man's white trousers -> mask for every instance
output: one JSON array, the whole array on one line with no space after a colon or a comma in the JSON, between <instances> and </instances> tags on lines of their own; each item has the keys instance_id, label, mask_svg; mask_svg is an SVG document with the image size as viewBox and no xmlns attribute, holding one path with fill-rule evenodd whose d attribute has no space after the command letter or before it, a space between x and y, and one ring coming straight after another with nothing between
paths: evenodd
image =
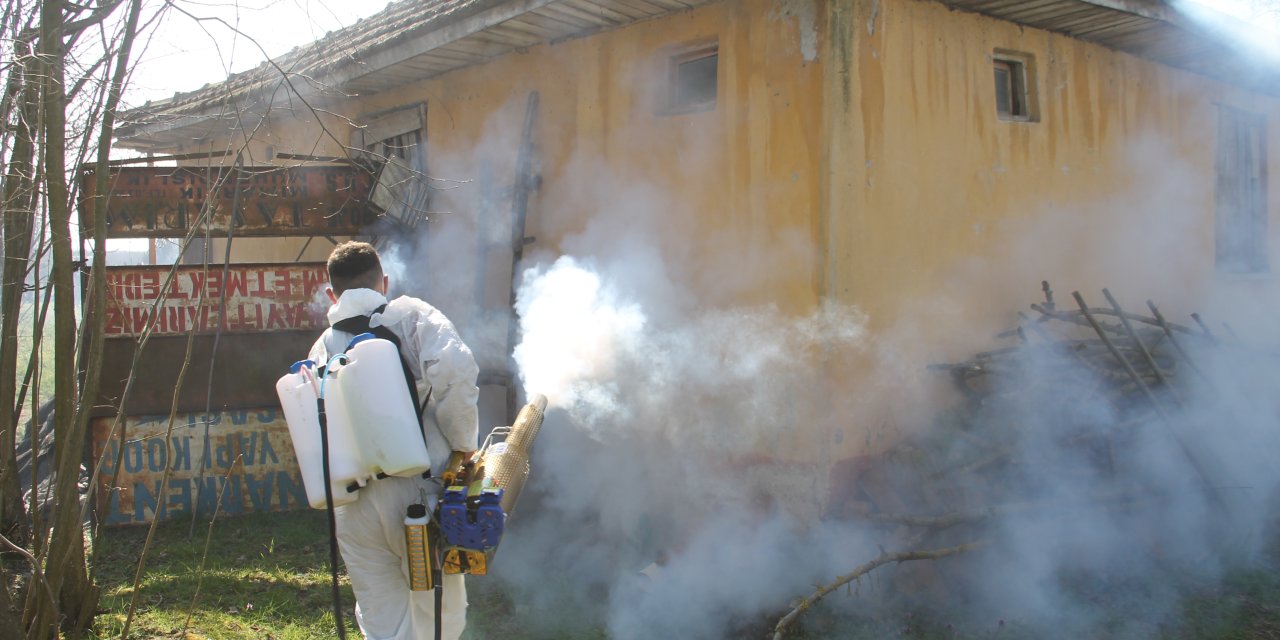
<instances>
[{"instance_id":1,"label":"man's white trousers","mask_svg":"<svg viewBox=\"0 0 1280 640\"><path fill-rule=\"evenodd\" d=\"M434 508L439 486L427 479L393 477L372 481L361 490L358 501L335 509L339 547L356 596L356 619L366 640L432 640L434 636L434 591L412 592L409 588L404 522L408 505L422 501L424 493L428 508ZM464 578L460 575L450 575L443 578L442 640L457 640L465 629L467 603Z\"/></svg>"}]
</instances>

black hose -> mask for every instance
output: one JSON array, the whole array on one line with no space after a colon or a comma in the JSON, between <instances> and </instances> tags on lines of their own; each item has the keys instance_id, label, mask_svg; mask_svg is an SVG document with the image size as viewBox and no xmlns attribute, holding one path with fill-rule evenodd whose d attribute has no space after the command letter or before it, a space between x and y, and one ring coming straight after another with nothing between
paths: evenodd
<instances>
[{"instance_id":1,"label":"black hose","mask_svg":"<svg viewBox=\"0 0 1280 640\"><path fill-rule=\"evenodd\" d=\"M336 521L334 509L329 458L329 445L327 437L327 423L323 399L317 399L317 404L322 450L322 467L329 531L330 559L332 582L332 591L334 612L339 638L345 640L345 627L343 621L341 599L337 566L338 562L338 547L336 535ZM439 636L437 631L437 640Z\"/></svg>"},{"instance_id":2,"label":"black hose","mask_svg":"<svg viewBox=\"0 0 1280 640\"><path fill-rule=\"evenodd\" d=\"M434 640L442 640L443 579L444 579L441 549L443 542L443 533L439 525L439 512L437 507L430 524L431 533L435 538L435 544L429 545L429 560L432 564L432 571L435 577L434 592Z\"/></svg>"},{"instance_id":3,"label":"black hose","mask_svg":"<svg viewBox=\"0 0 1280 640\"><path fill-rule=\"evenodd\" d=\"M443 575L437 572L437 576L438 580L435 586L435 609L434 613L435 631L434 636L435 640L442 640L442 616L443 594L442 584L443 582Z\"/></svg>"}]
</instances>

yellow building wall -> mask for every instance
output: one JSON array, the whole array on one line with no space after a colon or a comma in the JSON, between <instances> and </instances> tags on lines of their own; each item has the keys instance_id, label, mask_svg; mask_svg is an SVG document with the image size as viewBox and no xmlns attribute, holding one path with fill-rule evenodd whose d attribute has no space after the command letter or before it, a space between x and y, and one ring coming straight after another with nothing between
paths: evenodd
<instances>
[{"instance_id":1,"label":"yellow building wall","mask_svg":"<svg viewBox=\"0 0 1280 640\"><path fill-rule=\"evenodd\" d=\"M792 314L807 314L817 305L819 180L817 162L822 145L822 76L819 63L820 3L808 1L781 3L752 0L719 4L578 39L523 50L426 81L329 106L328 110L361 124L372 114L420 102L427 103L427 167L436 187L422 247L389 258L392 279L438 306L460 327L484 368L501 366L489 341L506 336L504 318L486 316L473 304L478 297L492 307L509 304L501 289L511 280L509 243L485 259L479 252L484 240L506 241L512 205L510 195L529 93L537 90L540 98L533 136L541 181L529 205L526 255L596 254L606 261L657 247L667 276L680 290L682 306L699 309L746 305L776 305ZM710 43L718 44L718 87L714 109L669 115L664 108L669 58L676 52ZM352 129L340 117L327 118L321 133L313 115L301 110L274 118L259 134L269 135L277 152L336 156ZM240 260L293 260L298 244L273 241L237 242L232 253ZM817 430L800 457L820 446L825 433ZM327 250L329 243L317 238L311 245Z\"/></svg>"},{"instance_id":2,"label":"yellow building wall","mask_svg":"<svg viewBox=\"0 0 1280 640\"><path fill-rule=\"evenodd\" d=\"M819 287L825 297L864 309L880 346L867 361L827 363L832 376L877 398L862 409L862 428L887 437L832 439L834 461L875 452L903 428L922 422L945 391L946 381L924 371L929 363L961 361L995 344L994 334L1017 323L1016 313L1041 300L1041 281L1048 280L1061 307L1076 308L1071 293L1078 290L1091 306L1107 306L1100 289L1108 287L1128 310L1146 312L1145 300L1154 300L1170 320L1191 326L1190 311L1245 325L1260 301L1278 293L1274 276L1223 276L1213 265L1218 105L1228 105L1267 117L1270 215L1280 209L1280 103L1234 86L1060 35L949 8L924 0L829 2L824 41L825 129L820 230L823 256ZM1039 119L1034 122L1003 121L997 117L992 59L997 50L1019 52L1033 60ZM1277 263L1275 219L1266 238L1273 270Z\"/></svg>"},{"instance_id":3,"label":"yellow building wall","mask_svg":"<svg viewBox=\"0 0 1280 640\"><path fill-rule=\"evenodd\" d=\"M423 281L461 327L481 324L459 301L488 286L476 281L482 271L498 281L510 275L478 255L481 238L503 239L511 184L529 92L541 95L534 133L541 184L530 201L526 253L544 257L658 242L667 268L700 307L772 304L797 317L814 311L823 300L862 309L881 345L862 360L819 359L829 373L832 424L809 432L817 437L783 455L841 460L865 454L887 444L904 416L889 407L922 407L936 380L923 365L962 358L988 346L991 335L1015 322L1012 313L1039 299L1041 279L1051 281L1063 306L1077 289L1098 306L1105 285L1131 308L1153 298L1170 312L1224 310L1275 292L1274 277L1228 278L1214 273L1213 248L1217 110L1220 103L1267 115L1271 212L1280 208L1280 103L1227 84L1056 34L962 12L925 0L775 2L734 0L578 39L530 48L389 92L351 99L330 109L359 124L362 115L426 101L429 174L439 181L427 234L439 240L404 277ZM661 113L667 59L675 49L713 41L719 45L718 97L712 110L674 115ZM1039 121L1009 122L997 119L991 55L998 49L1028 54L1034 61ZM336 155L350 130L343 117L327 117L323 135L308 112L277 118L267 127L276 151ZM239 260L293 259L295 244L245 246ZM329 243L316 240L308 257L323 257ZM1274 222L1267 241L1276 265Z\"/></svg>"},{"instance_id":4,"label":"yellow building wall","mask_svg":"<svg viewBox=\"0 0 1280 640\"><path fill-rule=\"evenodd\" d=\"M1219 105L1229 105L1267 117L1269 158L1280 158L1280 102L1201 76L1056 34L916 0L832 3L827 39L828 178L824 186L825 295L861 306L882 329L904 321L905 316L946 303L1007 313L1037 300L1042 279L1058 286L1059 302L1070 305L1073 288L1101 305L1101 287L1140 303L1148 297L1191 310L1229 302L1241 291L1275 290L1273 278L1230 278L1214 273L1214 235L1217 123ZM1030 54L1037 78L1039 122L1002 121L996 113L992 58L997 49ZM1280 163L1270 162L1270 212L1280 209ZM1268 242L1276 265L1274 222ZM963 303L980 295L981 305Z\"/></svg>"},{"instance_id":5,"label":"yellow building wall","mask_svg":"<svg viewBox=\"0 0 1280 640\"><path fill-rule=\"evenodd\" d=\"M738 287L729 298L717 292L717 269L691 270L694 290L718 304L773 302L801 314L824 298L858 305L881 327L892 325L905 304L937 294L969 272L1006 277L990 289L1034 299L1044 278L1070 288L1173 283L1167 290L1257 288L1260 281L1216 277L1212 263L1217 104L1225 104L1268 116L1269 156L1278 157L1280 102L1220 82L1056 34L964 12L928 0L887 0L862 2L728 2L579 39L536 47L400 89L353 100L333 109L349 117L421 101L428 103L429 170L434 177L457 178L438 199L448 206L436 225L466 224L482 194L481 165L505 181L513 169L528 91L541 93L535 136L543 181L530 207L529 234L538 237L531 250L563 251L563 241L617 210L662 222L674 251L723 259L763 252L773 259L759 287ZM719 94L714 110L676 115L659 114L665 59L673 47L719 40ZM1038 122L1007 122L996 118L991 61L996 49L1030 54L1035 62ZM269 131L278 149L329 155L341 149L304 114L278 119ZM1115 247L1138 242L1127 234L1171 224L1190 240L1175 260ZM619 185L650 198L632 207L615 199ZM1037 220L1070 218L1063 234L1036 229ZM1085 252L1133 254L1133 260L1070 257ZM340 117L325 124L341 140L348 130ZM800 236L802 250L786 252L780 239ZM1014 250L1027 235L1047 246ZM807 53L811 30L821 55ZM1279 163L1271 162L1271 184L1278 184ZM982 263L1015 267L984 270ZM1142 224L1115 224L1127 216ZM1273 211L1280 188L1272 188Z\"/></svg>"},{"instance_id":6,"label":"yellow building wall","mask_svg":"<svg viewBox=\"0 0 1280 640\"><path fill-rule=\"evenodd\" d=\"M369 112L423 99L428 103L429 170L433 176L471 180L439 195L444 209L475 217L478 196L495 185L478 184L483 164L509 183L515 160L528 92L539 91L540 101L534 136L542 181L531 207L527 231L538 239L529 251L564 252L563 240L583 232L589 225L618 224L619 232L648 233L663 240L693 292L715 303L775 302L791 309L809 309L816 301L817 265L809 248L815 245L818 200L817 153L821 146L821 78L816 52L816 3L794 3L807 18L789 14L786 4L754 1L726 3L583 38L521 52L362 102L358 111ZM713 110L672 115L662 113L668 59L674 50L711 42L719 46L718 96ZM758 267L760 286L726 287L709 251L742 270L744 255L773 257L780 230L806 249L781 255L789 264ZM811 31L811 60L803 59L800 29ZM446 213L438 218L441 225L454 223Z\"/></svg>"}]
</instances>

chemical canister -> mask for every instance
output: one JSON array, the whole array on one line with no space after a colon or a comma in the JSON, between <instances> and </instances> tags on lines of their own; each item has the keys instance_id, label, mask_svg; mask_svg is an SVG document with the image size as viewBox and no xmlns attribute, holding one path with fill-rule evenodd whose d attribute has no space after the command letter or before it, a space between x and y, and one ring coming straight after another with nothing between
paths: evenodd
<instances>
[{"instance_id":1,"label":"chemical canister","mask_svg":"<svg viewBox=\"0 0 1280 640\"><path fill-rule=\"evenodd\" d=\"M312 508L322 509L326 508L322 461L322 446L317 401L319 380L315 377L314 362L307 360L292 364L289 373L279 379L276 388L286 420L309 504ZM342 414L326 410L326 423L329 446L330 474L334 505L338 506L355 501L358 496L356 492L348 492L347 487L353 483L364 484L370 475L360 459L350 424ZM325 394L331 396L334 386L331 379ZM326 405L332 407L334 402L332 397L326 399Z\"/></svg>"},{"instance_id":2,"label":"chemical canister","mask_svg":"<svg viewBox=\"0 0 1280 640\"><path fill-rule=\"evenodd\" d=\"M430 468L430 460L404 375L397 347L391 342L366 333L352 339L346 351L347 362L336 370L336 378L329 382L339 388L347 421L357 434L356 441L362 459L368 470L394 476L410 477L419 475Z\"/></svg>"}]
</instances>

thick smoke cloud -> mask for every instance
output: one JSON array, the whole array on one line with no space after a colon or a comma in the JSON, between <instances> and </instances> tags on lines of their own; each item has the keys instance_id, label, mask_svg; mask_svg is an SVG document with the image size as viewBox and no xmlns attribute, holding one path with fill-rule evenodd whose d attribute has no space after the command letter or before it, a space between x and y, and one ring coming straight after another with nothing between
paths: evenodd
<instances>
[{"instance_id":1,"label":"thick smoke cloud","mask_svg":"<svg viewBox=\"0 0 1280 640\"><path fill-rule=\"evenodd\" d=\"M857 309L830 305L799 317L768 306L699 306L685 270L734 262L726 256L700 254L705 263L666 259L666 243L680 256L685 240L634 227L634 215L617 221L604 209L582 235L565 243L578 251L534 262L522 275L517 308L524 338L514 353L528 393L546 393L553 407L535 461L534 504L517 517L499 575L534 602L547 575L556 574L589 620L598 619L616 638L727 638L769 622L793 599L903 540L899 533L870 525L829 503L831 463L820 454L837 429L872 430L875 416L894 414L901 437L932 433L928 418L959 400L931 383L923 365L963 347L971 353L987 347L997 325L977 326L968 312L922 313L872 338ZM1039 637L1086 637L1105 627L1120 637L1147 637L1177 612L1176 582L1160 576L1215 578L1228 548L1233 559L1249 562L1265 547L1276 476L1264 452L1277 450L1274 359L1250 360L1249 385L1236 382L1243 362L1229 353L1197 353L1208 379L1178 370L1187 408L1163 423L1145 406L1115 405L1092 393L1098 382L1084 369L1062 382L1062 355L1031 350L1023 357L1002 398L974 414L992 429L1017 430L1008 468L982 482L946 488L959 500L903 501L904 510L930 514L996 505L1013 507L974 534L989 545L945 577L973 620L1012 619ZM1004 318L1034 299L1039 277L1150 294L1169 308L1192 309L1211 300L1184 262L1162 259L1176 254L1204 267L1203 213L1184 204L1204 201L1204 179L1172 163L1159 172L1139 162L1160 144L1146 141L1127 151L1133 189L1086 208L1065 207L1008 225L1009 253L969 264L931 304L1011 297L998 284L1021 275L1021 303L1008 302ZM860 360L877 386L836 389L821 365L830 358ZM1115 458L1104 466L1083 442L1113 442ZM1089 235L1117 206L1129 216L1108 221L1106 237ZM1191 450L1210 478L1197 476L1183 448ZM922 544L944 546L971 539L945 536ZM1134 609L1118 620L1107 598ZM942 333L932 322L966 330ZM1099 251L1082 257L1081 245Z\"/></svg>"},{"instance_id":2,"label":"thick smoke cloud","mask_svg":"<svg viewBox=\"0 0 1280 640\"><path fill-rule=\"evenodd\" d=\"M522 338L513 353L526 393L548 395L551 409L536 446L532 478L502 549L495 577L513 588L536 626L536 611L552 610L548 628L564 633L563 611L570 606L584 625L603 625L614 638L721 638L822 579L836 554L849 563L871 545L853 542L859 533L846 530L848 544L834 544L834 531L817 526L826 492L824 446L834 403L822 360L866 355L865 317L855 309L830 305L799 316L772 305L730 306L722 301L769 280L771 266L810 258L813 252L801 234L787 234L768 247L731 232L709 245L696 243L688 221L697 217L661 190L591 168L573 199L598 207L585 228L562 243L563 256L550 251L532 256L520 276L516 307ZM813 551L794 554L796 543Z\"/></svg>"},{"instance_id":3,"label":"thick smoke cloud","mask_svg":"<svg viewBox=\"0 0 1280 640\"><path fill-rule=\"evenodd\" d=\"M1275 65L1280 62L1280 43L1276 39L1280 32L1280 7L1273 6L1268 9L1265 2L1249 2L1253 7L1243 7L1241 2L1208 2L1204 0L1173 0L1170 4L1190 22L1241 54L1242 58L1254 58L1258 75L1274 74Z\"/></svg>"},{"instance_id":4,"label":"thick smoke cloud","mask_svg":"<svg viewBox=\"0 0 1280 640\"><path fill-rule=\"evenodd\" d=\"M701 236L691 222L699 217L659 187L585 157L568 164L572 183L556 192L575 209L592 212L584 226L555 247L539 244L513 277L521 339L513 351L524 393L548 395L551 409L534 451L532 475L489 578L511 590L521 624L551 636L602 627L614 638L730 638L769 626L792 600L907 539L899 529L869 524L851 504L836 501L833 448L853 438L871 455L897 441L966 440L936 419L962 402L926 364L958 359L996 344L987 337L1016 321L1044 278L1056 284L1064 307L1070 290L1114 289L1129 309L1152 297L1174 318L1210 307L1260 345L1272 345L1267 308L1247 309L1211 272L1211 177L1154 137L1106 158L1125 188L1091 203L1025 203L1033 213L1001 225L993 252L955 264L933 294L905 303L894 326L873 334L859 309L825 302L809 312L736 302L776 288L790 269L816 261L807 232L786 230L768 240L730 229ZM1178 368L1178 393L1185 404L1167 425L1148 406L1114 404L1096 394L1097 379L1050 349L1028 349L986 406L965 408L970 427L1000 435L1010 446L1005 467L991 476L963 478L923 499L909 491L929 467L906 465L897 509L930 515L1000 505L999 515L974 528L918 542L934 548L983 537L986 550L938 567L943 588L975 620L1017 620L1031 637L1089 637L1106 628L1115 637L1148 637L1176 612L1177 584L1160 576L1216 577L1225 557L1250 563L1267 547L1278 479L1268 454L1277 449L1276 361L1264 351L1236 348L1195 353L1205 376ZM476 214L486 181L460 184L432 205L447 211L413 247L391 257L405 264L401 279L450 314L481 358L501 365L506 317L495 318L478 303L489 284L457 276L477 271L478 238L509 238L509 223ZM519 133L497 122L520 122L508 108L467 158L433 157L442 175L507 175L481 166L475 158L514 158ZM553 236L564 232L556 201L542 201L531 226ZM855 612L869 603L870 586L837 606ZM1191 471L1184 446L1205 466L1208 481ZM1083 443L1113 442L1115 457L1107 458ZM1115 607L1128 605L1131 615L1117 620Z\"/></svg>"}]
</instances>

